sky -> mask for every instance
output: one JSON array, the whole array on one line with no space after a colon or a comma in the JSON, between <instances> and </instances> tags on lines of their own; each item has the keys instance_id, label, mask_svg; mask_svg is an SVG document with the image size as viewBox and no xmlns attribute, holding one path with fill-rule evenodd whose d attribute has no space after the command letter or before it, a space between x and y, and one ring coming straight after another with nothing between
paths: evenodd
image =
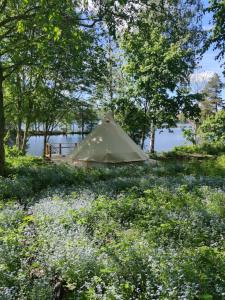
<instances>
[{"instance_id":1,"label":"sky","mask_svg":"<svg viewBox=\"0 0 225 300\"><path fill-rule=\"evenodd\" d=\"M222 73L223 69L221 66L220 68L221 62L215 59L216 55L217 55L218 51L213 49L213 47L210 47L208 51L204 54L202 59L199 64L199 68L197 69L195 73L199 74L200 72L200 76L196 76L202 78L203 78L203 80L207 78L208 80L214 73L218 73L223 83L224 81L225 83L225 79ZM212 14L206 13L208 14L204 15L203 22L203 28L207 30L209 30L212 26ZM222 94L223 99L225 99L225 89L223 89ZM204 4L207 8L208 4L208 1L204 0Z\"/></svg>"}]
</instances>

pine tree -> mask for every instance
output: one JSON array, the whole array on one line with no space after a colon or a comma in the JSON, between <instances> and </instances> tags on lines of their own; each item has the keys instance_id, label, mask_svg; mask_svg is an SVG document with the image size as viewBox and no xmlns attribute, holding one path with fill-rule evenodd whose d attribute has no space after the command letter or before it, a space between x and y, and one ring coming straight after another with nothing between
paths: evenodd
<instances>
[{"instance_id":1,"label":"pine tree","mask_svg":"<svg viewBox=\"0 0 225 300\"><path fill-rule=\"evenodd\" d=\"M218 74L216 72L211 79L208 82L203 90L203 95L204 93L205 99L201 105L202 113L202 117L204 118L212 114L217 112L221 108L225 107L225 101L221 98L221 94L223 86L223 84Z\"/></svg>"}]
</instances>

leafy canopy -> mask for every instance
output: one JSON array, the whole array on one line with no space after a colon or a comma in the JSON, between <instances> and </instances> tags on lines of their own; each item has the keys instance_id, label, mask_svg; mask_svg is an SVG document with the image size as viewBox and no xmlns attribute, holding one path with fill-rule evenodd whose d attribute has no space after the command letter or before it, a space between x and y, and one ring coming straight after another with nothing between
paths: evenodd
<instances>
[{"instance_id":1,"label":"leafy canopy","mask_svg":"<svg viewBox=\"0 0 225 300\"><path fill-rule=\"evenodd\" d=\"M204 139L210 142L220 142L225 143L225 110L220 110L214 115L207 118L202 124L199 129L201 134Z\"/></svg>"}]
</instances>

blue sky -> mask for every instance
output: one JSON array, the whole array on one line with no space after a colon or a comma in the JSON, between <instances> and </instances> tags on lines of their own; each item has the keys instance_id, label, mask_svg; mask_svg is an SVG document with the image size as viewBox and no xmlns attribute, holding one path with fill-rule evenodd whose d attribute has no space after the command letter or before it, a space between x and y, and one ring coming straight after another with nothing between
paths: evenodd
<instances>
[{"instance_id":1,"label":"blue sky","mask_svg":"<svg viewBox=\"0 0 225 300\"><path fill-rule=\"evenodd\" d=\"M215 59L216 55L217 55L218 51L213 49L213 47L209 47L211 48L204 54L202 59L199 64L199 69L195 72L201 72L199 73L206 72L209 74L212 72L217 72L223 82L225 82L225 79L222 73L223 69L221 66L220 68L221 62ZM210 29L212 26L211 21L212 23L212 14L207 13L204 17L203 20L203 27L206 29ZM208 6L208 2L209 1L205 0L203 1L206 7ZM225 99L225 88L222 93L223 98Z\"/></svg>"}]
</instances>

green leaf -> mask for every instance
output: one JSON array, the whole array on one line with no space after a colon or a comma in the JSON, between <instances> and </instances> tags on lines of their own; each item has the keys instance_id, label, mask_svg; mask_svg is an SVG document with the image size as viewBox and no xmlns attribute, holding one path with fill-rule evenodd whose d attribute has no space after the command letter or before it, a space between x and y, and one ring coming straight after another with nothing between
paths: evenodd
<instances>
[{"instance_id":1,"label":"green leaf","mask_svg":"<svg viewBox=\"0 0 225 300\"><path fill-rule=\"evenodd\" d=\"M25 26L23 21L21 20L17 22L17 32L22 33L25 31Z\"/></svg>"},{"instance_id":2,"label":"green leaf","mask_svg":"<svg viewBox=\"0 0 225 300\"><path fill-rule=\"evenodd\" d=\"M59 40L59 39L61 35L62 31L59 27L55 26L54 29L54 39L55 41Z\"/></svg>"}]
</instances>

